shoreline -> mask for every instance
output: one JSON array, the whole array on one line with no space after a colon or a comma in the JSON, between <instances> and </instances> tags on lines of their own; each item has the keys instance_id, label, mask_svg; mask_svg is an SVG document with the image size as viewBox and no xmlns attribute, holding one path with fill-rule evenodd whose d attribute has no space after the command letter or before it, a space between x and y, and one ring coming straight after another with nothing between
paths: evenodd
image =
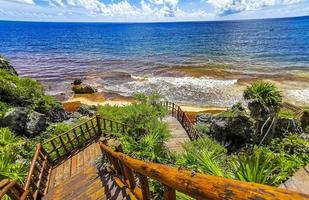
<instances>
[{"instance_id":1,"label":"shoreline","mask_svg":"<svg viewBox=\"0 0 309 200\"><path fill-rule=\"evenodd\" d=\"M103 106L107 105L114 106L126 106L131 104L135 101L133 97L126 97L120 96L120 95L114 98L104 98L104 96L108 96L108 95L100 93L96 94L73 95L75 96L74 97L62 102L62 104L67 112L74 112L78 110L81 105L97 106L101 105ZM202 106L191 104L185 104L179 103L178 105L180 106L182 110L186 112L191 121L195 121L195 117L197 114L204 113L216 114L224 111L229 107L227 106L223 107L217 106L210 106L208 105Z\"/></svg>"}]
</instances>

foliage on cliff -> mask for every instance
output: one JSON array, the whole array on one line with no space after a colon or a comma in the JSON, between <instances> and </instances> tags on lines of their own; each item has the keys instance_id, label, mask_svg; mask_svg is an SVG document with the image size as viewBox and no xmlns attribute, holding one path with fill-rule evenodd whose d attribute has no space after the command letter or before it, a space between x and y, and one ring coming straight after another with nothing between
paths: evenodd
<instances>
[{"instance_id":1,"label":"foliage on cliff","mask_svg":"<svg viewBox=\"0 0 309 200\"><path fill-rule=\"evenodd\" d=\"M0 69L0 108L1 108L0 112L4 112L2 108L4 104L17 107L30 107L36 111L44 114L49 115L49 111L60 108L61 104L52 97L45 95L43 87L37 82L32 79L26 78L22 78L14 75L9 71L4 69Z\"/></svg>"}]
</instances>

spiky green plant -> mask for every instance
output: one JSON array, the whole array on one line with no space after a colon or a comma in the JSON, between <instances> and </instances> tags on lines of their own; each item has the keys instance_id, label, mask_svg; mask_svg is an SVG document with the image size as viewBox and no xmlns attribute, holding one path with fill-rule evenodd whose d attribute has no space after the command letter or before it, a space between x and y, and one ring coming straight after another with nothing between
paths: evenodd
<instances>
[{"instance_id":1,"label":"spiky green plant","mask_svg":"<svg viewBox=\"0 0 309 200\"><path fill-rule=\"evenodd\" d=\"M276 181L276 177L274 176L274 172L276 171L278 167L276 165L275 161L276 158L271 153L267 153L261 149L256 147L254 148L253 148L252 152L246 153L241 154L236 156L237 157L232 164L232 171L235 178L240 180L243 181L252 182L271 185L275 183Z\"/></svg>"},{"instance_id":2,"label":"spiky green plant","mask_svg":"<svg viewBox=\"0 0 309 200\"><path fill-rule=\"evenodd\" d=\"M20 138L15 136L15 134L8 129L6 128L0 128L0 179L8 178L11 179L16 179L22 182L27 173L27 168L25 164L22 160L20 160L19 154L21 150L21 148L24 143L24 141Z\"/></svg>"},{"instance_id":3,"label":"spiky green plant","mask_svg":"<svg viewBox=\"0 0 309 200\"><path fill-rule=\"evenodd\" d=\"M250 86L248 86L244 92L244 98L254 104L267 113L274 111L279 111L279 109L281 105L282 99L282 95L281 93L275 85L271 83L260 81L262 82L258 82L254 83ZM260 117L255 115L254 115L254 117ZM255 114L254 112L251 114ZM262 113L258 113L256 114L260 114Z\"/></svg>"},{"instance_id":4,"label":"spiky green plant","mask_svg":"<svg viewBox=\"0 0 309 200\"><path fill-rule=\"evenodd\" d=\"M203 137L198 139L194 141L190 141L183 144L184 151L179 157L177 163L178 166L205 173L212 175L219 176L229 176L225 172L224 166L226 155L227 150L219 144L207 137Z\"/></svg>"}]
</instances>

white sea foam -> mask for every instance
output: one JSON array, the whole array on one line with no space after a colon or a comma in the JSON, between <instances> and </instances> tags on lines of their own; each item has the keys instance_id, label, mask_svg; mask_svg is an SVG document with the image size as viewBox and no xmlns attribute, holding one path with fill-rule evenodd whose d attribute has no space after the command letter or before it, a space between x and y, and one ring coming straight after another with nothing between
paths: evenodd
<instances>
[{"instance_id":1,"label":"white sea foam","mask_svg":"<svg viewBox=\"0 0 309 200\"><path fill-rule=\"evenodd\" d=\"M292 99L293 99L298 102L301 103L305 104L309 104L309 88L305 88L307 89L300 89L287 91L287 96Z\"/></svg>"},{"instance_id":2,"label":"white sea foam","mask_svg":"<svg viewBox=\"0 0 309 200\"><path fill-rule=\"evenodd\" d=\"M134 80L132 81L116 85L105 86L105 89L123 94L124 95L131 95L136 92L145 92L143 93L159 92L170 100L173 100L185 102L193 102L202 104L221 105L231 105L237 101L241 100L241 95L237 92L235 84L236 84L237 80L218 80L212 79L205 77L200 78L188 77L149 77L131 76Z\"/></svg>"}]
</instances>

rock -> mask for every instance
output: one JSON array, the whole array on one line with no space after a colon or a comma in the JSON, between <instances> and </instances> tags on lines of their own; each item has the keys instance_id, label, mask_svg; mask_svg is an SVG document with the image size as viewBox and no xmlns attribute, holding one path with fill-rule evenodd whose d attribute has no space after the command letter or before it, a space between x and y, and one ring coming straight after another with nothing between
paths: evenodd
<instances>
[{"instance_id":1,"label":"rock","mask_svg":"<svg viewBox=\"0 0 309 200\"><path fill-rule=\"evenodd\" d=\"M216 116L214 116L209 128L210 128L210 133L211 137L215 138L219 143L225 144L229 152L234 152L240 149L246 145L252 143L254 138L254 122L246 112L247 111L235 107L234 108L226 111Z\"/></svg>"},{"instance_id":2,"label":"rock","mask_svg":"<svg viewBox=\"0 0 309 200\"><path fill-rule=\"evenodd\" d=\"M75 85L79 85L82 84L82 80L80 79L76 79L73 81L74 82L70 84L77 86Z\"/></svg>"},{"instance_id":3,"label":"rock","mask_svg":"<svg viewBox=\"0 0 309 200\"><path fill-rule=\"evenodd\" d=\"M276 123L275 133L275 137L283 137L288 133L292 133L290 132L297 133L301 133L302 131L302 129L300 125L296 123L297 122L293 119L282 117L280 119L279 117Z\"/></svg>"},{"instance_id":4,"label":"rock","mask_svg":"<svg viewBox=\"0 0 309 200\"><path fill-rule=\"evenodd\" d=\"M8 60L7 61L4 57L0 56L0 69L4 69L9 71L13 74L17 76L18 76L18 74L15 69Z\"/></svg>"},{"instance_id":5,"label":"rock","mask_svg":"<svg viewBox=\"0 0 309 200\"><path fill-rule=\"evenodd\" d=\"M200 114L196 115L196 122L197 124L206 123L210 123L212 122L213 116L211 114L207 113L203 114Z\"/></svg>"},{"instance_id":6,"label":"rock","mask_svg":"<svg viewBox=\"0 0 309 200\"><path fill-rule=\"evenodd\" d=\"M11 109L5 114L5 115L1 121L1 126L6 127L8 127L18 134L20 135L24 135L28 137L32 137L46 130L47 126L48 126L46 116L43 114L34 111L30 111L28 108L24 107L16 107Z\"/></svg>"},{"instance_id":7,"label":"rock","mask_svg":"<svg viewBox=\"0 0 309 200\"><path fill-rule=\"evenodd\" d=\"M25 132L25 128L27 121L27 116L29 112L29 109L24 107L14 107L16 108L11 108L4 116L0 123L2 127L8 127L18 134L24 134Z\"/></svg>"},{"instance_id":8,"label":"rock","mask_svg":"<svg viewBox=\"0 0 309 200\"><path fill-rule=\"evenodd\" d=\"M88 85L77 85L73 87L72 90L73 90L75 94L90 94L95 93L97 92L96 88L93 87Z\"/></svg>"},{"instance_id":9,"label":"rock","mask_svg":"<svg viewBox=\"0 0 309 200\"><path fill-rule=\"evenodd\" d=\"M309 128L309 112L307 111L303 111L303 112L300 119L302 128L305 130L308 126Z\"/></svg>"},{"instance_id":10,"label":"rock","mask_svg":"<svg viewBox=\"0 0 309 200\"><path fill-rule=\"evenodd\" d=\"M88 106L90 105L81 105L77 112L81 114L82 115L91 117L95 115L96 113L96 107Z\"/></svg>"},{"instance_id":11,"label":"rock","mask_svg":"<svg viewBox=\"0 0 309 200\"><path fill-rule=\"evenodd\" d=\"M49 111L48 116L51 122L61 122L67 119L68 117L66 112L63 107L58 107L54 109Z\"/></svg>"},{"instance_id":12,"label":"rock","mask_svg":"<svg viewBox=\"0 0 309 200\"><path fill-rule=\"evenodd\" d=\"M45 131L48 126L47 120L45 115L37 112L30 112L27 118L27 122L25 128L25 135L29 137L32 137L39 134L44 131Z\"/></svg>"}]
</instances>

